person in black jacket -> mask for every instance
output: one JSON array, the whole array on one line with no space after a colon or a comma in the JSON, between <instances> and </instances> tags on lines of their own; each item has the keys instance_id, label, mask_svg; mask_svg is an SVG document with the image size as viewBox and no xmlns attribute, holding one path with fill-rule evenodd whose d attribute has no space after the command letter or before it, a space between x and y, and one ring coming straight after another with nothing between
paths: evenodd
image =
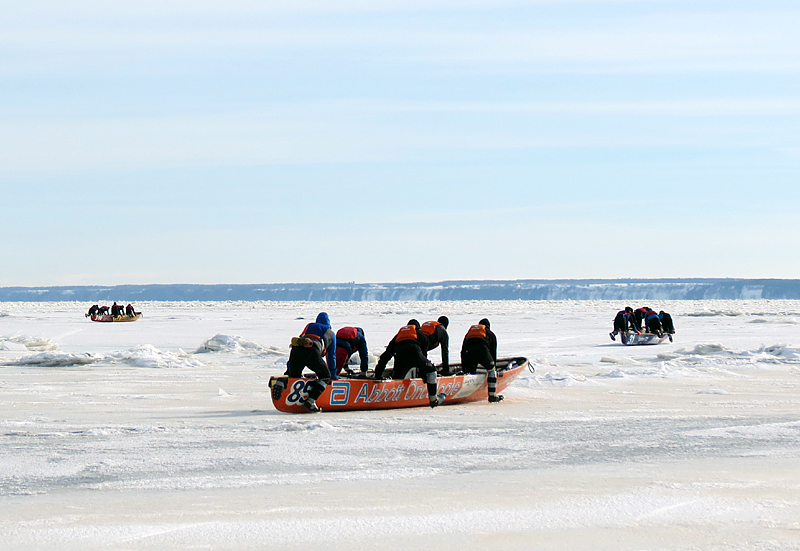
<instances>
[{"instance_id":1,"label":"person in black jacket","mask_svg":"<svg viewBox=\"0 0 800 551\"><path fill-rule=\"evenodd\" d=\"M497 340L495 335L490 329L490 323L488 319L482 318L477 325L472 325L465 336L462 346L461 355L462 366L466 373L475 374L479 365L487 370L488 394L488 400L492 403L503 401L503 396L496 393L497 374L496 370L497 352Z\"/></svg>"},{"instance_id":2,"label":"person in black jacket","mask_svg":"<svg viewBox=\"0 0 800 551\"><path fill-rule=\"evenodd\" d=\"M427 358L427 352L441 346L441 353L442 363L440 367L443 375L449 374L449 336L447 332L447 328L449 324L449 319L445 316L440 316L437 321L426 321L421 326L421 331L426 335L428 342L424 351Z\"/></svg>"},{"instance_id":3,"label":"person in black jacket","mask_svg":"<svg viewBox=\"0 0 800 551\"><path fill-rule=\"evenodd\" d=\"M623 310L618 312L615 317L614 322L614 327L613 332L609 333L611 340L615 340L616 334L626 332L632 329L639 334L640 330L634 318L633 310L629 305Z\"/></svg>"},{"instance_id":4,"label":"person in black jacket","mask_svg":"<svg viewBox=\"0 0 800 551\"><path fill-rule=\"evenodd\" d=\"M382 379L388 361L394 356L394 366L392 376L395 380L404 378L412 368L417 368L419 377L426 380L431 408L440 405L437 395L436 370L432 363L427 359L424 353L428 344L428 338L420 329L420 323L415 319L411 319L407 324L400 328L396 336L392 338L385 350L381 355L375 369L375 378Z\"/></svg>"}]
</instances>

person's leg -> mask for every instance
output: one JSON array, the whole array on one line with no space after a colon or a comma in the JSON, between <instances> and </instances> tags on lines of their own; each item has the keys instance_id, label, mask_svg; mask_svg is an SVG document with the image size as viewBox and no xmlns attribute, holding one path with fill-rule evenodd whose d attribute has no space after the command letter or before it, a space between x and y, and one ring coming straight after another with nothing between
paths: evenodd
<instances>
[{"instance_id":1,"label":"person's leg","mask_svg":"<svg viewBox=\"0 0 800 551\"><path fill-rule=\"evenodd\" d=\"M320 396L331 382L331 374L327 365L316 346L306 350L312 351L308 360L308 367L318 376L317 380L310 382L308 386L308 395L306 399L301 402L309 411L314 412L320 411L315 402Z\"/></svg>"},{"instance_id":2,"label":"person's leg","mask_svg":"<svg viewBox=\"0 0 800 551\"><path fill-rule=\"evenodd\" d=\"M478 361L487 371L488 400L492 403L502 401L505 397L496 394L497 375L495 363L488 348L489 347L480 347L477 351Z\"/></svg>"},{"instance_id":3,"label":"person's leg","mask_svg":"<svg viewBox=\"0 0 800 551\"><path fill-rule=\"evenodd\" d=\"M462 350L461 357L462 369L464 373L469 374L475 374L477 370L477 365L474 358L474 354L468 349Z\"/></svg>"}]
</instances>

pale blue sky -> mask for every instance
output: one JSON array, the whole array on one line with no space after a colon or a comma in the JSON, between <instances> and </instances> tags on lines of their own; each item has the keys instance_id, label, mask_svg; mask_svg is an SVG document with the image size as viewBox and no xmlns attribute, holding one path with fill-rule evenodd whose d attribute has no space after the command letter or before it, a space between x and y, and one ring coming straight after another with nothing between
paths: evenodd
<instances>
[{"instance_id":1,"label":"pale blue sky","mask_svg":"<svg viewBox=\"0 0 800 551\"><path fill-rule=\"evenodd\" d=\"M45 2L35 1L0 3L0 286L78 284L434 281L454 279L670 277L800 277L800 1L485 1L477 0L273 2L195 1L109 3L96 1Z\"/></svg>"}]
</instances>

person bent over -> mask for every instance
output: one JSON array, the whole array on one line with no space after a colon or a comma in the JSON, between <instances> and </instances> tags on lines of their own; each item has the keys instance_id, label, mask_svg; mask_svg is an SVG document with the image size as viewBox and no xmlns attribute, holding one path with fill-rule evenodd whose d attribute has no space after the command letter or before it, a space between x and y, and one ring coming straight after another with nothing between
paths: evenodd
<instances>
[{"instance_id":1,"label":"person bent over","mask_svg":"<svg viewBox=\"0 0 800 551\"><path fill-rule=\"evenodd\" d=\"M285 375L294 378L300 378L305 367L310 369L319 377L308 385L308 396L299 402L311 412L315 413L321 411L315 402L330 383L332 378L331 374L336 372L336 337L332 329L327 313L322 312L317 315L316 322L307 324L300 336L292 339L290 354ZM283 390L283 383L278 381L273 388L273 395L280 395Z\"/></svg>"},{"instance_id":2,"label":"person bent over","mask_svg":"<svg viewBox=\"0 0 800 551\"><path fill-rule=\"evenodd\" d=\"M368 368L368 350L364 332L362 328L358 327L342 327L336 333L336 359L337 359L336 372L338 377L344 369L346 374L352 375L352 371L347 366L348 363L353 353L358 352L360 360L360 375L366 376Z\"/></svg>"},{"instance_id":3,"label":"person bent over","mask_svg":"<svg viewBox=\"0 0 800 551\"><path fill-rule=\"evenodd\" d=\"M461 359L463 368L466 373L475 374L479 365L487 370L488 394L489 402L494 403L503 400L503 396L496 393L497 374L496 370L497 352L497 340L495 335L490 329L490 323L488 319L484 318L477 324L470 327L463 341L461 353Z\"/></svg>"},{"instance_id":4,"label":"person bent over","mask_svg":"<svg viewBox=\"0 0 800 551\"><path fill-rule=\"evenodd\" d=\"M674 324L671 315L663 311L659 311L659 317L661 320L662 328L663 332L669 336L670 343L674 341L672 336L675 332Z\"/></svg>"},{"instance_id":5,"label":"person bent over","mask_svg":"<svg viewBox=\"0 0 800 551\"><path fill-rule=\"evenodd\" d=\"M640 307L633 311L633 319L636 327L642 328L646 331L646 313L651 309L648 307Z\"/></svg>"},{"instance_id":6,"label":"person bent over","mask_svg":"<svg viewBox=\"0 0 800 551\"><path fill-rule=\"evenodd\" d=\"M618 333L626 332L632 329L638 333L639 333L639 328L634 319L633 310L629 305L623 310L618 312L614 320L614 326L613 331L609 334L612 340L613 341Z\"/></svg>"},{"instance_id":7,"label":"person bent over","mask_svg":"<svg viewBox=\"0 0 800 551\"><path fill-rule=\"evenodd\" d=\"M420 329L420 324L416 319L412 319L398 331L397 335L393 337L380 357L375 369L375 378L381 379L389 360L394 356L394 366L392 376L395 380L405 378L411 369L416 368L420 377L426 381L429 399L431 408L439 405L439 400L437 396L436 370L432 363L427 359L424 353L428 342L427 336Z\"/></svg>"},{"instance_id":8,"label":"person bent over","mask_svg":"<svg viewBox=\"0 0 800 551\"><path fill-rule=\"evenodd\" d=\"M645 316L646 324L647 329L650 333L658 335L660 338L662 335L662 328L661 319L658 314L652 310L648 310Z\"/></svg>"},{"instance_id":9,"label":"person bent over","mask_svg":"<svg viewBox=\"0 0 800 551\"><path fill-rule=\"evenodd\" d=\"M449 324L449 319L445 316L441 316L435 321L427 321L422 324L420 329L427 338L427 344L424 350L427 359L427 352L441 346L441 356L442 360L441 369L441 373L446 376L449 372L449 336L447 332L447 328Z\"/></svg>"}]
</instances>

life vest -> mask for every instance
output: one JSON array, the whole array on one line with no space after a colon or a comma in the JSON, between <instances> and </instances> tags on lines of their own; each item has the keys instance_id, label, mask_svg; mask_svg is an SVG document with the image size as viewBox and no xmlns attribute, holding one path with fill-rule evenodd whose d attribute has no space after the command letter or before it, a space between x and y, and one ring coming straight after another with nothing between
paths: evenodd
<instances>
[{"instance_id":1,"label":"life vest","mask_svg":"<svg viewBox=\"0 0 800 551\"><path fill-rule=\"evenodd\" d=\"M320 324L316 323L308 323L302 332L300 338L305 338L314 339L320 342L322 349L321 355L325 356L327 352L327 348L323 336L315 333L313 331L321 331L325 327ZM310 328L312 332L308 332Z\"/></svg>"},{"instance_id":2,"label":"life vest","mask_svg":"<svg viewBox=\"0 0 800 551\"><path fill-rule=\"evenodd\" d=\"M425 335L430 336L434 334L438 326L441 325L438 321L427 321L422 324L420 329Z\"/></svg>"},{"instance_id":3,"label":"life vest","mask_svg":"<svg viewBox=\"0 0 800 551\"><path fill-rule=\"evenodd\" d=\"M344 327L339 329L336 334L337 340L340 339L352 340L356 339L357 335L357 328L353 327Z\"/></svg>"},{"instance_id":4,"label":"life vest","mask_svg":"<svg viewBox=\"0 0 800 551\"><path fill-rule=\"evenodd\" d=\"M400 342L410 340L416 340L418 335L417 334L417 328L413 325L406 325L401 327L397 334L396 338L396 342Z\"/></svg>"},{"instance_id":5,"label":"life vest","mask_svg":"<svg viewBox=\"0 0 800 551\"><path fill-rule=\"evenodd\" d=\"M312 333L308 333L308 330L311 324L307 324L303 331L302 331L300 336L303 337L309 337L313 338L320 339L320 336Z\"/></svg>"},{"instance_id":6,"label":"life vest","mask_svg":"<svg viewBox=\"0 0 800 551\"><path fill-rule=\"evenodd\" d=\"M487 335L486 330L486 326L479 324L475 324L470 327L466 335L465 339L479 338L483 338L485 339Z\"/></svg>"}]
</instances>

